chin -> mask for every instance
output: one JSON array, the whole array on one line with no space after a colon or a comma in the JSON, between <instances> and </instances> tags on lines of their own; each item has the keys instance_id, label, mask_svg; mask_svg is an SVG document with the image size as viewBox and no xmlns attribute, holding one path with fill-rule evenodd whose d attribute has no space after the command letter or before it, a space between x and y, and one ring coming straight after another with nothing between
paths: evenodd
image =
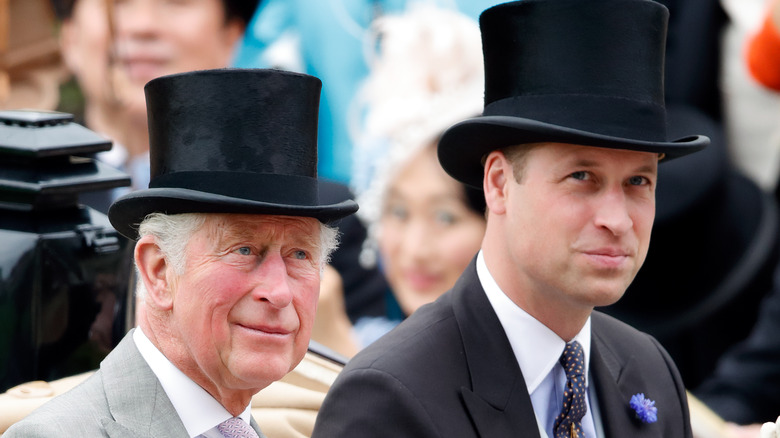
<instances>
[{"instance_id":1,"label":"chin","mask_svg":"<svg viewBox=\"0 0 780 438\"><path fill-rule=\"evenodd\" d=\"M240 359L241 363L237 363L238 367L248 375L255 375L262 379L266 377L276 377L280 378L285 375L294 368L302 360L305 350L301 353L288 348L283 351L278 350L272 351L255 352L254 354L248 354Z\"/></svg>"},{"instance_id":2,"label":"chin","mask_svg":"<svg viewBox=\"0 0 780 438\"><path fill-rule=\"evenodd\" d=\"M413 287L405 287L402 293L397 294L396 297L398 300L401 307L410 314L424 305L434 301L446 291L448 290L439 285L434 285L436 286L426 287L421 289Z\"/></svg>"},{"instance_id":3,"label":"chin","mask_svg":"<svg viewBox=\"0 0 780 438\"><path fill-rule=\"evenodd\" d=\"M597 307L608 306L617 302L624 294L627 288L628 284L623 282L620 282L615 284L605 284L593 287L587 295L587 299L592 307Z\"/></svg>"},{"instance_id":4,"label":"chin","mask_svg":"<svg viewBox=\"0 0 780 438\"><path fill-rule=\"evenodd\" d=\"M295 365L287 361L280 362L272 361L265 361L261 362L254 362L240 371L240 378L251 386L261 389L269 385L273 382L281 379L293 369Z\"/></svg>"}]
</instances>

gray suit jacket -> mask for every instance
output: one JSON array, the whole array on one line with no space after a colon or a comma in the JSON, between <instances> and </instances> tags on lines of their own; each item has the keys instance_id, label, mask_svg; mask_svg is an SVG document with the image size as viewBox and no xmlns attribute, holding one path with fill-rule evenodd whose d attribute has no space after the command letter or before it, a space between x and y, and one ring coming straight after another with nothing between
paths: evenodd
<instances>
[{"instance_id":1,"label":"gray suit jacket","mask_svg":"<svg viewBox=\"0 0 780 438\"><path fill-rule=\"evenodd\" d=\"M433 303L421 308L395 329L356 355L347 365L331 388L318 415L313 434L313 438L410 438L511 438L540 436L532 405L523 377L504 331L481 286L473 261L452 289ZM606 438L688 438L692 437L685 389L674 365L664 350L653 338L599 312L594 312L592 319L591 373L597 396ZM629 406L631 395L642 393L657 402L658 421L649 425L638 421Z\"/></svg>"},{"instance_id":2,"label":"gray suit jacket","mask_svg":"<svg viewBox=\"0 0 780 438\"><path fill-rule=\"evenodd\" d=\"M97 372L80 385L48 402L14 425L4 434L2 438L27 437L110 437L115 438L148 437L188 437L186 429L158 380L135 346L131 330L114 350L105 358ZM252 419L251 426L263 437L256 422Z\"/></svg>"}]
</instances>

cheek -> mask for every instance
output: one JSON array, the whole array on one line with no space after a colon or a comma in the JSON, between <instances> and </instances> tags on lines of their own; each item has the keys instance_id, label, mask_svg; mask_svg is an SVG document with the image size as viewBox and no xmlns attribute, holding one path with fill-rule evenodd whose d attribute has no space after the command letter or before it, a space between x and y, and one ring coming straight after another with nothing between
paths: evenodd
<instances>
[{"instance_id":1,"label":"cheek","mask_svg":"<svg viewBox=\"0 0 780 438\"><path fill-rule=\"evenodd\" d=\"M293 300L294 307L299 319L302 330L311 330L316 312L319 295L320 277L317 275L311 278L301 281L292 286L298 290Z\"/></svg>"},{"instance_id":2,"label":"cheek","mask_svg":"<svg viewBox=\"0 0 780 438\"><path fill-rule=\"evenodd\" d=\"M400 246L402 241L402 230L400 225L391 221L385 220L380 225L380 231L377 242L379 249L379 251L386 269L392 269L393 266L397 265L397 258L399 255Z\"/></svg>"},{"instance_id":3,"label":"cheek","mask_svg":"<svg viewBox=\"0 0 780 438\"><path fill-rule=\"evenodd\" d=\"M97 31L83 33L70 50L69 59L69 66L79 78L79 85L91 96L95 96L99 94L99 90L103 87L106 82L106 78L108 66L108 47L106 35Z\"/></svg>"},{"instance_id":4,"label":"cheek","mask_svg":"<svg viewBox=\"0 0 780 438\"><path fill-rule=\"evenodd\" d=\"M200 19L201 25L192 25L193 21L186 21L177 25L171 32L169 40L171 44L175 46L179 70L190 70L198 68L214 68L226 66L231 58L234 47L227 35L225 28L217 24Z\"/></svg>"},{"instance_id":5,"label":"cheek","mask_svg":"<svg viewBox=\"0 0 780 438\"><path fill-rule=\"evenodd\" d=\"M247 294L247 281L243 280L241 276L230 273L215 271L192 276L191 282L183 283L178 292L180 298L188 303L190 314L194 316L199 315L205 319L209 319L216 322L227 321L229 312L243 296Z\"/></svg>"},{"instance_id":6,"label":"cheek","mask_svg":"<svg viewBox=\"0 0 780 438\"><path fill-rule=\"evenodd\" d=\"M475 255L479 251L484 233L484 225L480 223L475 223L461 226L453 232L442 238L442 251L440 255L441 259L447 260L449 275L457 277L464 271L468 264Z\"/></svg>"},{"instance_id":7,"label":"cheek","mask_svg":"<svg viewBox=\"0 0 780 438\"><path fill-rule=\"evenodd\" d=\"M652 228L654 223L655 209L655 204L653 203L648 205L644 205L637 209L633 215L632 213L632 219L634 223L634 229L638 239L643 260L647 252L650 244Z\"/></svg>"}]
</instances>

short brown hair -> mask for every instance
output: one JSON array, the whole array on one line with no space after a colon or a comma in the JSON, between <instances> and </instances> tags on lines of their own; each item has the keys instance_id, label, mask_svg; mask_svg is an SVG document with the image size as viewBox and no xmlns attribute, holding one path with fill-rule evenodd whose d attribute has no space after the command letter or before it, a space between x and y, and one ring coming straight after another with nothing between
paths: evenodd
<instances>
[{"instance_id":1,"label":"short brown hair","mask_svg":"<svg viewBox=\"0 0 780 438\"><path fill-rule=\"evenodd\" d=\"M541 145L541 143L528 143L522 144L508 146L500 149L508 161L512 164L513 174L515 181L519 183L521 182L525 168L526 160L528 153L533 149Z\"/></svg>"}]
</instances>

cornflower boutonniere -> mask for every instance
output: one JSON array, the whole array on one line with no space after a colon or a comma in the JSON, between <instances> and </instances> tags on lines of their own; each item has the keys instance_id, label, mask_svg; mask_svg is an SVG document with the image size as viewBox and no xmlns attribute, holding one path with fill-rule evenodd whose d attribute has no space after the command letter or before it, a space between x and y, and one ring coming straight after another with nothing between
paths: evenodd
<instances>
[{"instance_id":1,"label":"cornflower boutonniere","mask_svg":"<svg viewBox=\"0 0 780 438\"><path fill-rule=\"evenodd\" d=\"M630 402L630 406L635 412L637 418L644 423L653 423L657 421L657 409L655 406L655 401L645 397L643 393L639 393L632 396Z\"/></svg>"}]
</instances>

